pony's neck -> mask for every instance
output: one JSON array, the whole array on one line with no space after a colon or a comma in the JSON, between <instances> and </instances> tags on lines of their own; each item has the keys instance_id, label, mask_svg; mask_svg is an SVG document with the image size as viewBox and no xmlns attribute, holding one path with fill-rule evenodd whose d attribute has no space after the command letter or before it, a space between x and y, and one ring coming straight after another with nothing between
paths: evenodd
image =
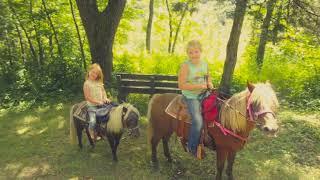
<instances>
[{"instance_id":1,"label":"pony's neck","mask_svg":"<svg viewBox=\"0 0 320 180\"><path fill-rule=\"evenodd\" d=\"M222 125L227 128L230 129L235 132L239 133L243 133L247 131L248 130L247 123L246 115L247 99L249 93L248 89L234 95L223 104L221 109L220 112L220 117Z\"/></svg>"}]
</instances>

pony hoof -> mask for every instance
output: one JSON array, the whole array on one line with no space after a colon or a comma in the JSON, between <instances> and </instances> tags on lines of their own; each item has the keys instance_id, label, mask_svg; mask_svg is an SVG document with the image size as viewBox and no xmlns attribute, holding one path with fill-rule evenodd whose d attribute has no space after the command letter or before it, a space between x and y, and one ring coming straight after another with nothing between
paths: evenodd
<instances>
[{"instance_id":1,"label":"pony hoof","mask_svg":"<svg viewBox=\"0 0 320 180\"><path fill-rule=\"evenodd\" d=\"M154 170L158 170L159 168L159 164L158 160L152 160L151 162L151 166L152 166Z\"/></svg>"},{"instance_id":2,"label":"pony hoof","mask_svg":"<svg viewBox=\"0 0 320 180\"><path fill-rule=\"evenodd\" d=\"M118 162L118 158L116 157L114 157L113 159L113 163L114 161L115 163Z\"/></svg>"}]
</instances>

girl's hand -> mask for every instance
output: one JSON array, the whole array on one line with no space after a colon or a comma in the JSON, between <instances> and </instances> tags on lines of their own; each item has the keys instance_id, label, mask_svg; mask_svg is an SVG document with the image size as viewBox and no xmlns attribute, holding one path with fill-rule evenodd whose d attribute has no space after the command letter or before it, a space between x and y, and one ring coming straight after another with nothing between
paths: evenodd
<instances>
[{"instance_id":1,"label":"girl's hand","mask_svg":"<svg viewBox=\"0 0 320 180\"><path fill-rule=\"evenodd\" d=\"M107 98L105 99L105 103L107 103L107 104L111 102L111 100Z\"/></svg>"},{"instance_id":2,"label":"girl's hand","mask_svg":"<svg viewBox=\"0 0 320 180\"><path fill-rule=\"evenodd\" d=\"M99 105L103 105L105 103L103 101L99 101L98 104Z\"/></svg>"},{"instance_id":3,"label":"girl's hand","mask_svg":"<svg viewBox=\"0 0 320 180\"><path fill-rule=\"evenodd\" d=\"M211 83L209 83L208 86L209 89L213 89L213 84Z\"/></svg>"},{"instance_id":4,"label":"girl's hand","mask_svg":"<svg viewBox=\"0 0 320 180\"><path fill-rule=\"evenodd\" d=\"M207 89L207 84L201 84L200 87L201 85L201 89Z\"/></svg>"}]
</instances>

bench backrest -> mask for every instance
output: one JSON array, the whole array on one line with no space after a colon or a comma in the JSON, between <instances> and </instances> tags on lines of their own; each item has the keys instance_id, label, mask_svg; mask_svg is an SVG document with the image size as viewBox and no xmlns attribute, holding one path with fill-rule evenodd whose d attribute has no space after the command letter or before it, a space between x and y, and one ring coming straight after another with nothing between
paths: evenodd
<instances>
[{"instance_id":1,"label":"bench backrest","mask_svg":"<svg viewBox=\"0 0 320 180\"><path fill-rule=\"evenodd\" d=\"M177 80L178 80L177 76L171 75L162 75L152 74L148 75L144 74L135 74L123 73L119 73L117 74L116 74L118 86L118 94L119 92L118 99L120 102L125 101L127 96L129 93L150 94L150 95L158 93L181 93L180 89L178 89L178 84Z\"/></svg>"}]
</instances>

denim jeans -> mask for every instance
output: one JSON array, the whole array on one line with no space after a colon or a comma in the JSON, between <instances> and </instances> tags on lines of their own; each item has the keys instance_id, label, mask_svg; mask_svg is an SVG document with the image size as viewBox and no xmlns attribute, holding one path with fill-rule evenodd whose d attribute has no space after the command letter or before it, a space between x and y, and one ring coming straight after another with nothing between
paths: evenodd
<instances>
[{"instance_id":1,"label":"denim jeans","mask_svg":"<svg viewBox=\"0 0 320 180\"><path fill-rule=\"evenodd\" d=\"M188 149L192 151L191 152L195 154L196 152L197 146L199 143L201 130L203 126L203 120L201 112L201 104L199 100L197 99L189 99L185 97L185 99L187 103L189 112L191 115L192 119L192 123L191 128L189 132Z\"/></svg>"},{"instance_id":2,"label":"denim jeans","mask_svg":"<svg viewBox=\"0 0 320 180\"><path fill-rule=\"evenodd\" d=\"M94 106L88 106L89 122L89 128L93 130L95 126L96 122L96 111L98 107Z\"/></svg>"}]
</instances>

